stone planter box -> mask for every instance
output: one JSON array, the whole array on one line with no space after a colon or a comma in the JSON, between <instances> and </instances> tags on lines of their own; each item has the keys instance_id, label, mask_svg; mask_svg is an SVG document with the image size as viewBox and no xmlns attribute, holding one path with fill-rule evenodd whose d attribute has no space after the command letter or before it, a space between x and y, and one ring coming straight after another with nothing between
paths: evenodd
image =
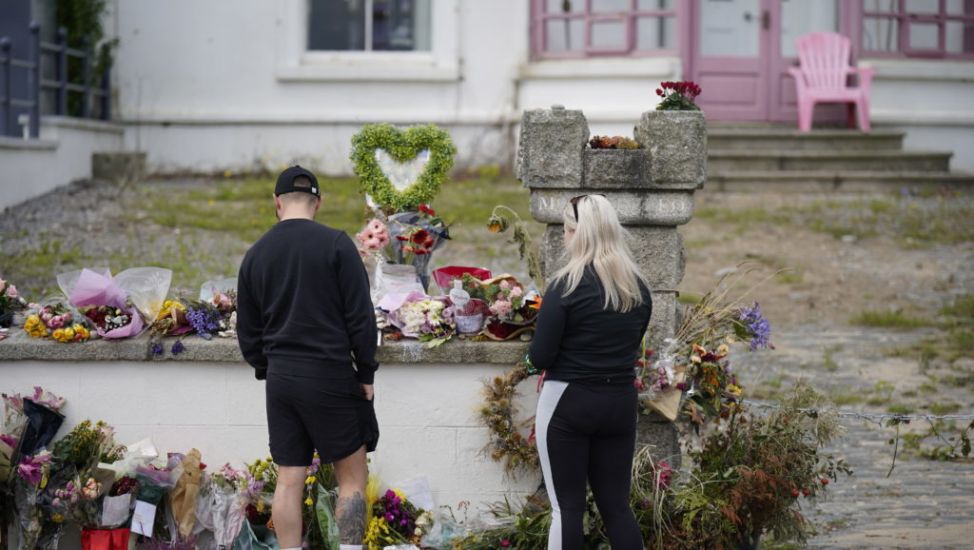
<instances>
[{"instance_id":1,"label":"stone planter box","mask_svg":"<svg viewBox=\"0 0 974 550\"><path fill-rule=\"evenodd\" d=\"M706 179L707 138L706 123L702 111L653 111L644 112L635 129L635 140L648 150L652 186L661 189L697 189L702 187Z\"/></svg>"}]
</instances>

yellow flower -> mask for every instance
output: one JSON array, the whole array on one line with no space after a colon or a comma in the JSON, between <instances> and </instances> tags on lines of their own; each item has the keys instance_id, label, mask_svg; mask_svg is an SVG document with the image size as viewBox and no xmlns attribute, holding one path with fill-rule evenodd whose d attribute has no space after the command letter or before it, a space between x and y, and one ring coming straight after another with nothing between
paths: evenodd
<instances>
[{"instance_id":1,"label":"yellow flower","mask_svg":"<svg viewBox=\"0 0 974 550\"><path fill-rule=\"evenodd\" d=\"M52 335L55 340L62 342L64 341L64 329L55 329Z\"/></svg>"},{"instance_id":2,"label":"yellow flower","mask_svg":"<svg viewBox=\"0 0 974 550\"><path fill-rule=\"evenodd\" d=\"M24 329L30 337L41 338L46 336L49 334L48 330L38 315L30 315L25 321Z\"/></svg>"},{"instance_id":3,"label":"yellow flower","mask_svg":"<svg viewBox=\"0 0 974 550\"><path fill-rule=\"evenodd\" d=\"M64 329L64 341L69 341L74 339L75 333L74 329L70 327Z\"/></svg>"},{"instance_id":4,"label":"yellow flower","mask_svg":"<svg viewBox=\"0 0 974 550\"><path fill-rule=\"evenodd\" d=\"M310 476L310 475L306 478L305 483L305 485L312 485L316 482L316 477L314 476Z\"/></svg>"},{"instance_id":5,"label":"yellow flower","mask_svg":"<svg viewBox=\"0 0 974 550\"><path fill-rule=\"evenodd\" d=\"M305 499L304 504L309 507L313 506L314 502L312 498L310 497L309 497Z\"/></svg>"},{"instance_id":6,"label":"yellow flower","mask_svg":"<svg viewBox=\"0 0 974 550\"><path fill-rule=\"evenodd\" d=\"M727 385L727 392L732 395L736 397L741 396L743 392L742 388L734 384Z\"/></svg>"},{"instance_id":7,"label":"yellow flower","mask_svg":"<svg viewBox=\"0 0 974 550\"><path fill-rule=\"evenodd\" d=\"M256 509L258 513L263 513L265 508L264 502L259 500L258 500L256 504Z\"/></svg>"},{"instance_id":8,"label":"yellow flower","mask_svg":"<svg viewBox=\"0 0 974 550\"><path fill-rule=\"evenodd\" d=\"M87 341L90 337L90 331L82 325L78 324L74 324L72 328L74 329L76 337L80 341Z\"/></svg>"}]
</instances>

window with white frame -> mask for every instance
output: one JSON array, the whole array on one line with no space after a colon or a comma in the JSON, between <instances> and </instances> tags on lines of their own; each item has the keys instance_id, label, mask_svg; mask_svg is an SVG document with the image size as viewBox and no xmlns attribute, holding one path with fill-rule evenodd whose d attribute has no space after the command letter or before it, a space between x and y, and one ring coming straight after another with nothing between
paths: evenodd
<instances>
[{"instance_id":1,"label":"window with white frame","mask_svg":"<svg viewBox=\"0 0 974 550\"><path fill-rule=\"evenodd\" d=\"M675 53L678 46L677 27L677 0L532 0L532 18L531 25L533 54L538 58L553 58L622 55L648 56Z\"/></svg>"},{"instance_id":2,"label":"window with white frame","mask_svg":"<svg viewBox=\"0 0 974 550\"><path fill-rule=\"evenodd\" d=\"M431 0L309 0L307 51L429 51L431 44Z\"/></svg>"},{"instance_id":3,"label":"window with white frame","mask_svg":"<svg viewBox=\"0 0 974 550\"><path fill-rule=\"evenodd\" d=\"M862 35L862 50L867 55L942 58L974 58L974 0L863 0Z\"/></svg>"}]
</instances>

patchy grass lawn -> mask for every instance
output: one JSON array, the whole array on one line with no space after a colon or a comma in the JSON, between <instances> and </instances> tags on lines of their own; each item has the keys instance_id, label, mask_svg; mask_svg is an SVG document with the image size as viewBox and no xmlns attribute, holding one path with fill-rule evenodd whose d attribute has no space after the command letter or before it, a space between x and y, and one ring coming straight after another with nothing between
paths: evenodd
<instances>
[{"instance_id":1,"label":"patchy grass lawn","mask_svg":"<svg viewBox=\"0 0 974 550\"><path fill-rule=\"evenodd\" d=\"M233 276L246 249L276 222L272 199L273 180L261 178L200 181L149 180L115 195L111 203L103 203L89 217L102 220L95 228L81 230L42 231L28 238L23 232L0 235L0 273L34 297L56 292L55 274L83 267L108 267L115 271L139 265L160 265L174 270L173 290L191 294L208 278ZM481 178L446 182L433 205L448 223L455 238L436 259L483 264L492 257L503 261L502 269L509 270L518 264L516 251L512 260L505 237L487 233L486 222L494 205L505 204L530 221L528 191L515 180L488 174ZM323 203L316 220L354 235L370 216L354 178L321 178ZM543 231L543 225L529 221L529 232L539 238Z\"/></svg>"}]
</instances>

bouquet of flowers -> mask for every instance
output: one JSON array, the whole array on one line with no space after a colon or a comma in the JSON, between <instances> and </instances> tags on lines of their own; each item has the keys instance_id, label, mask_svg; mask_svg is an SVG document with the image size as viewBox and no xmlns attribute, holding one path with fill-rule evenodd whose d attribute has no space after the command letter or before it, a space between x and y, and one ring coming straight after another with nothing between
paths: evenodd
<instances>
[{"instance_id":1,"label":"bouquet of flowers","mask_svg":"<svg viewBox=\"0 0 974 550\"><path fill-rule=\"evenodd\" d=\"M218 282L203 283L199 300L190 302L185 313L186 318L193 331L205 339L210 339L215 335L222 337L234 337L236 322L236 290L230 286L236 282L224 280L222 285Z\"/></svg>"},{"instance_id":2,"label":"bouquet of flowers","mask_svg":"<svg viewBox=\"0 0 974 550\"><path fill-rule=\"evenodd\" d=\"M187 308L180 300L166 299L155 320L150 327L150 331L153 335L162 336L179 336L192 332L193 329L186 316Z\"/></svg>"},{"instance_id":3,"label":"bouquet of flowers","mask_svg":"<svg viewBox=\"0 0 974 550\"><path fill-rule=\"evenodd\" d=\"M206 475L201 486L197 514L198 523L206 530L213 533L214 541L217 547L231 548L239 534L246 519L244 510L246 503L240 492L247 489L249 472L239 471L226 464L213 474Z\"/></svg>"},{"instance_id":4,"label":"bouquet of flowers","mask_svg":"<svg viewBox=\"0 0 974 550\"><path fill-rule=\"evenodd\" d=\"M50 305L41 306L34 304L35 308L30 309L24 324L24 329L30 337L41 338L50 337L59 342L66 343L87 341L91 336L90 332L85 325L86 318L78 319L76 313L72 311L61 303L55 303Z\"/></svg>"},{"instance_id":5,"label":"bouquet of flowers","mask_svg":"<svg viewBox=\"0 0 974 550\"><path fill-rule=\"evenodd\" d=\"M430 512L418 508L410 502L401 491L390 489L383 496L373 503L371 510L372 516L367 527L365 541L368 550L381 550L389 546L414 544L418 546L421 540L433 525L433 517Z\"/></svg>"},{"instance_id":6,"label":"bouquet of flowers","mask_svg":"<svg viewBox=\"0 0 974 550\"><path fill-rule=\"evenodd\" d=\"M425 343L430 347L435 347L446 342L454 335L456 328L452 310L447 299L434 298L415 292L407 296L404 302L388 315L389 322L400 330L403 336L411 338L416 338Z\"/></svg>"},{"instance_id":7,"label":"bouquet of flowers","mask_svg":"<svg viewBox=\"0 0 974 550\"><path fill-rule=\"evenodd\" d=\"M504 274L482 281L470 275L463 275L463 286L473 299L480 299L487 303L490 314L486 322L484 333L488 338L496 340L509 340L532 330L542 299L534 292L527 292L516 278L508 274Z\"/></svg>"},{"instance_id":8,"label":"bouquet of flowers","mask_svg":"<svg viewBox=\"0 0 974 550\"><path fill-rule=\"evenodd\" d=\"M450 239L448 227L432 208L422 203L417 212L404 212L392 215L386 219L376 218L370 220L364 229L356 235L361 255L366 258L373 257L380 263L392 263L414 266L424 289L428 288L429 278L428 269L432 254L446 240Z\"/></svg>"},{"instance_id":9,"label":"bouquet of flowers","mask_svg":"<svg viewBox=\"0 0 974 550\"><path fill-rule=\"evenodd\" d=\"M12 323L14 313L22 310L27 307L27 303L20 295L15 285L10 284L0 277L0 328L10 327Z\"/></svg>"},{"instance_id":10,"label":"bouquet of flowers","mask_svg":"<svg viewBox=\"0 0 974 550\"><path fill-rule=\"evenodd\" d=\"M253 525L264 525L270 520L271 512L271 506L276 485L278 473L277 466L270 457L262 460L258 459L250 464L246 465L245 484L243 491L244 500L247 504L245 508L247 520Z\"/></svg>"},{"instance_id":11,"label":"bouquet of flowers","mask_svg":"<svg viewBox=\"0 0 974 550\"><path fill-rule=\"evenodd\" d=\"M58 283L72 305L78 308L94 325L99 336L110 339L125 338L139 334L145 325L143 318L154 320L162 306L171 281L171 271L157 268L134 268L121 272L114 278L109 270L86 269L58 275Z\"/></svg>"}]
</instances>

